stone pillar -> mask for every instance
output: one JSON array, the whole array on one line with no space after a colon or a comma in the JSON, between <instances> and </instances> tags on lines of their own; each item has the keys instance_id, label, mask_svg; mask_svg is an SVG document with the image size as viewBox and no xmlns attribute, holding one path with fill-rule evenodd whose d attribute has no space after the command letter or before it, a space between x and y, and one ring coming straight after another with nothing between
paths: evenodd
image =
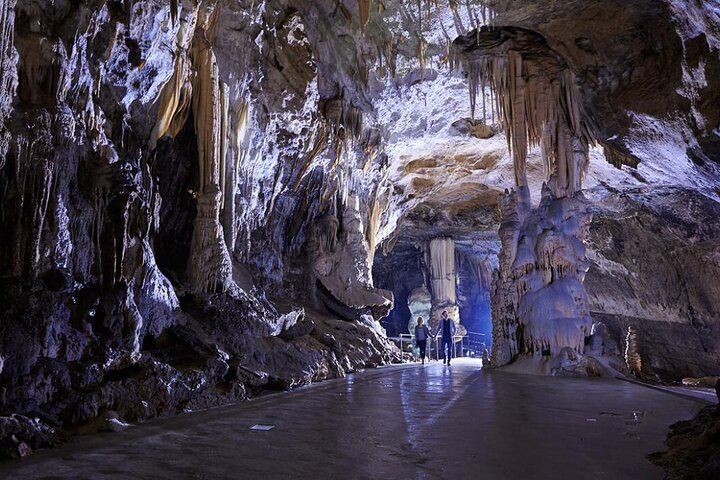
<instances>
[{"instance_id":1,"label":"stone pillar","mask_svg":"<svg viewBox=\"0 0 720 480\"><path fill-rule=\"evenodd\" d=\"M455 249L454 240L450 238L437 238L430 241L426 249L426 262L429 274L429 279L432 302L429 327L433 330L437 325L443 310L447 310L449 317L455 321L458 326L458 334L462 334L460 327L459 308L456 301L456 282Z\"/></svg>"},{"instance_id":2,"label":"stone pillar","mask_svg":"<svg viewBox=\"0 0 720 480\"><path fill-rule=\"evenodd\" d=\"M492 360L495 367L507 364L519 354L535 356L558 354L565 346L583 354L585 337L590 335L592 323L589 312L587 296L583 284L589 265L586 259L584 240L587 234L590 217L585 210L581 195L558 198L544 185L540 206L526 216L518 215L518 203L521 196L515 191L504 194L501 203L503 218L499 232L501 241L499 269L494 279L492 302L493 316L493 345Z\"/></svg>"},{"instance_id":3,"label":"stone pillar","mask_svg":"<svg viewBox=\"0 0 720 480\"><path fill-rule=\"evenodd\" d=\"M333 215L327 215L316 220L306 240L305 250L314 276L339 304L334 306L335 311L347 318L359 318L364 314L371 314L376 321L387 315L392 308L393 303L392 292L374 288L372 280L369 249L362 220L359 197L355 194L350 194L343 209L342 223Z\"/></svg>"},{"instance_id":4,"label":"stone pillar","mask_svg":"<svg viewBox=\"0 0 720 480\"><path fill-rule=\"evenodd\" d=\"M220 82L217 61L211 45L204 34L197 34L192 47L192 63L196 72L192 84L193 95L192 104L198 146L199 180L197 214L195 221L188 266L188 279L190 287L199 292L233 291L237 288L232 279L232 265L220 218L224 195L227 139L228 87ZM211 28L213 14L211 10L204 21L198 23L207 31Z\"/></svg>"}]
</instances>

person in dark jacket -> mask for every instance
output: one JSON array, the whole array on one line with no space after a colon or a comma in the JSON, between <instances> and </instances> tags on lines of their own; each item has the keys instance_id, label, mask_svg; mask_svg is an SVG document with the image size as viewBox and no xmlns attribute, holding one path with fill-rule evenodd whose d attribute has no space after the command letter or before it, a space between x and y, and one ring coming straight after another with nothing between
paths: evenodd
<instances>
[{"instance_id":1,"label":"person in dark jacket","mask_svg":"<svg viewBox=\"0 0 720 480\"><path fill-rule=\"evenodd\" d=\"M449 318L447 310L443 310L441 317L433 336L436 337L440 334L442 334L441 341L441 350L444 356L444 364L450 365L450 361L453 353L453 339L456 333L457 328L454 320Z\"/></svg>"},{"instance_id":2,"label":"person in dark jacket","mask_svg":"<svg viewBox=\"0 0 720 480\"><path fill-rule=\"evenodd\" d=\"M415 334L416 344L420 351L420 357L423 365L425 361L427 340L430 336L430 333L422 317L419 317L415 329Z\"/></svg>"}]
</instances>

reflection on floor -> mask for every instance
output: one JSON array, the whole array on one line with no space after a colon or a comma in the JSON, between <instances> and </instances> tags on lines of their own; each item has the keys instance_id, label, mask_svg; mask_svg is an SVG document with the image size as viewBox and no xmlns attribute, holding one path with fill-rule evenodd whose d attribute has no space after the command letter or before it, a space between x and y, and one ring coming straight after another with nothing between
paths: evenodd
<instances>
[{"instance_id":1,"label":"reflection on floor","mask_svg":"<svg viewBox=\"0 0 720 480\"><path fill-rule=\"evenodd\" d=\"M28 459L0 465L0 478L27 479L227 479L246 478L547 479L662 479L662 472L644 459L645 455L661 448L668 424L693 416L703 403L622 381L552 378L481 370L478 360L456 359L450 367L438 362L379 368L291 392L260 398L245 404L199 412L140 425L120 433L97 435L76 440L66 447L42 452ZM274 426L270 429L251 429L256 425Z\"/></svg>"}]
</instances>

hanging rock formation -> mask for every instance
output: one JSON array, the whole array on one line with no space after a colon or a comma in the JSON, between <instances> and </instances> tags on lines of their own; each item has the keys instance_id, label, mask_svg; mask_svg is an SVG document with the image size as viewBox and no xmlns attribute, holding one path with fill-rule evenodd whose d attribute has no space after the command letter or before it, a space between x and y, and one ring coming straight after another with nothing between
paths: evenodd
<instances>
[{"instance_id":1,"label":"hanging rock formation","mask_svg":"<svg viewBox=\"0 0 720 480\"><path fill-rule=\"evenodd\" d=\"M432 297L432 306L430 314L429 327L433 332L441 318L442 312L446 310L449 317L458 324L458 335L464 335L464 330L460 325L459 309L457 305L456 287L455 245L452 238L435 238L428 243L426 251L426 263L428 267L430 290Z\"/></svg>"},{"instance_id":2,"label":"hanging rock formation","mask_svg":"<svg viewBox=\"0 0 720 480\"><path fill-rule=\"evenodd\" d=\"M53 431L70 426L88 431L107 427L106 418L126 423L244 399L263 389L289 388L400 359L379 324L402 334L411 316L407 300L418 286L431 288L435 307L473 315L480 303L474 297L489 288L487 268L499 270L493 283L495 364L550 352L561 371L578 374L596 367L581 352L590 334L587 354L620 356L628 326L634 326L644 375L666 379L716 375L720 359L717 282L720 133L718 2L567 0L382 1L280 0L222 2L213 0L60 1L7 0L0 2L0 374L3 401L0 417L7 455L20 455L57 440ZM591 333L590 316L605 325L602 344Z\"/></svg>"},{"instance_id":3,"label":"hanging rock formation","mask_svg":"<svg viewBox=\"0 0 720 480\"><path fill-rule=\"evenodd\" d=\"M314 227L314 231L305 248L313 267L313 273L321 289L325 289L329 295L330 309L334 298L343 307L338 313L345 311L356 311L358 315L369 313L378 320L386 315L392 307L392 293L373 288L370 258L359 209L359 198L351 194L344 209L342 220L342 234L339 239L340 224L334 216L327 216L320 218Z\"/></svg>"}]
</instances>

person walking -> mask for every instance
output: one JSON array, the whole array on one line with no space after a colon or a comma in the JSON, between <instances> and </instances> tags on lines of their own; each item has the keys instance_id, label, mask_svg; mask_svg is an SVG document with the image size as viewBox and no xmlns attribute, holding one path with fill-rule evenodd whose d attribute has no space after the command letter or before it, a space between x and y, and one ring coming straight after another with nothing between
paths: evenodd
<instances>
[{"instance_id":1,"label":"person walking","mask_svg":"<svg viewBox=\"0 0 720 480\"><path fill-rule=\"evenodd\" d=\"M422 364L426 363L425 362L427 339L430 337L430 333L422 317L419 317L415 329L415 334L416 344L418 347L420 352L420 356Z\"/></svg>"},{"instance_id":2,"label":"person walking","mask_svg":"<svg viewBox=\"0 0 720 480\"><path fill-rule=\"evenodd\" d=\"M457 328L454 320L449 318L447 310L443 310L441 314L441 319L438 323L433 336L436 338L438 334L442 334L441 341L441 351L443 352L444 358L443 363L449 365L453 351L453 341Z\"/></svg>"}]
</instances>

